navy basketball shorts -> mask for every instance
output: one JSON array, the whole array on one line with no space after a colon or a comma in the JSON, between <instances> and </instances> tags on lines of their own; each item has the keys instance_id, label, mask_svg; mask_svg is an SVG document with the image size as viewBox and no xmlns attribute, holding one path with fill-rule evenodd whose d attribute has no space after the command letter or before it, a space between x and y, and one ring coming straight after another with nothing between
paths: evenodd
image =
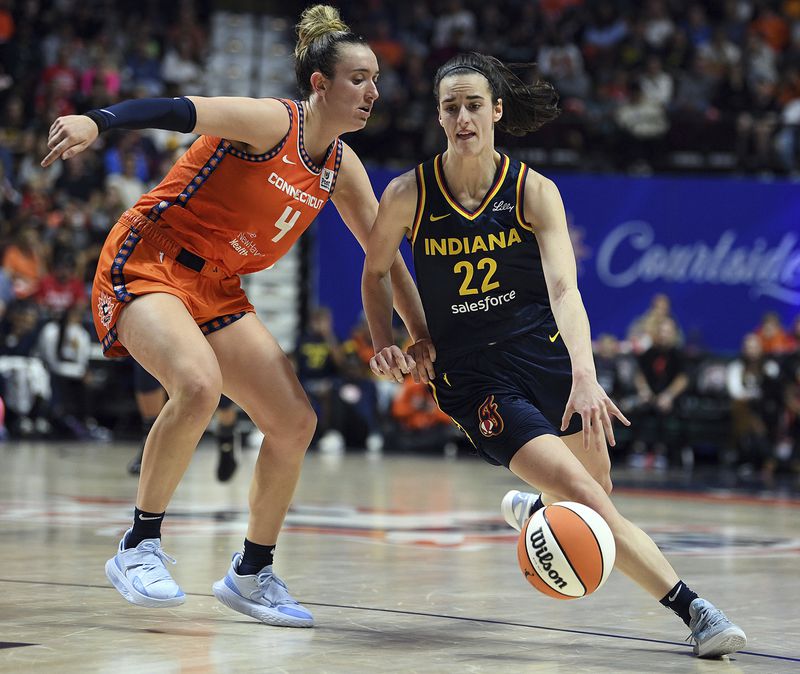
<instances>
[{"instance_id":1,"label":"navy basketball shorts","mask_svg":"<svg viewBox=\"0 0 800 674\"><path fill-rule=\"evenodd\" d=\"M530 440L542 435L567 436L578 432L583 428L580 415L574 414L566 431L560 432L561 421L571 391L572 379L571 360L554 322L548 321L534 331L452 358L440 357L435 364L437 374L431 386L437 403L463 430L482 457L491 464L508 466L515 453Z\"/></svg>"}]
</instances>

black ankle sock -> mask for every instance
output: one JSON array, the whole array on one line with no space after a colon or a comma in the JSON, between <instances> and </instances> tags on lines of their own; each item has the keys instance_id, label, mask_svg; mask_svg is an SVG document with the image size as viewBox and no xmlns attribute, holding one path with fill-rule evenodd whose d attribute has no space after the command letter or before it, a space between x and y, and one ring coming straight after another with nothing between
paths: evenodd
<instances>
[{"instance_id":1,"label":"black ankle sock","mask_svg":"<svg viewBox=\"0 0 800 674\"><path fill-rule=\"evenodd\" d=\"M125 549L129 549L135 547L142 541L146 539L157 538L161 538L161 526L165 513L151 513L135 508L133 528L126 538L124 545Z\"/></svg>"},{"instance_id":2,"label":"black ankle sock","mask_svg":"<svg viewBox=\"0 0 800 674\"><path fill-rule=\"evenodd\" d=\"M532 516L533 514L544 507L545 507L542 498L541 493L537 499L531 507L529 512L528 517Z\"/></svg>"},{"instance_id":3,"label":"black ankle sock","mask_svg":"<svg viewBox=\"0 0 800 674\"><path fill-rule=\"evenodd\" d=\"M217 431L218 453L217 476L218 480L222 482L228 481L233 475L237 467L237 463L234 451L234 426L220 426Z\"/></svg>"},{"instance_id":4,"label":"black ankle sock","mask_svg":"<svg viewBox=\"0 0 800 674\"><path fill-rule=\"evenodd\" d=\"M660 601L662 605L672 610L689 626L690 620L689 607L692 601L699 596L680 580Z\"/></svg>"},{"instance_id":5,"label":"black ankle sock","mask_svg":"<svg viewBox=\"0 0 800 674\"><path fill-rule=\"evenodd\" d=\"M276 545L258 545L245 538L244 545L243 556L236 571L240 575L250 575L258 573L265 567L272 564Z\"/></svg>"},{"instance_id":6,"label":"black ankle sock","mask_svg":"<svg viewBox=\"0 0 800 674\"><path fill-rule=\"evenodd\" d=\"M222 426L218 429L217 436L218 447L221 452L232 452L234 447L234 426Z\"/></svg>"}]
</instances>

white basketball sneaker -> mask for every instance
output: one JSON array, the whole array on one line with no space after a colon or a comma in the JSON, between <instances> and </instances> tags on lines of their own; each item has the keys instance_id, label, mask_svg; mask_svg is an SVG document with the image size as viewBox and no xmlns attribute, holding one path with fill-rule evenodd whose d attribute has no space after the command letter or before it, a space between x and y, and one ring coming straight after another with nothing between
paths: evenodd
<instances>
[{"instance_id":1,"label":"white basketball sneaker","mask_svg":"<svg viewBox=\"0 0 800 674\"><path fill-rule=\"evenodd\" d=\"M531 510L539 497L539 494L523 492L516 490L511 490L504 495L501 504L501 512L506 522L517 531L521 531L524 524L531 514Z\"/></svg>"},{"instance_id":2,"label":"white basketball sneaker","mask_svg":"<svg viewBox=\"0 0 800 674\"><path fill-rule=\"evenodd\" d=\"M236 611L250 616L267 624L288 627L312 627L314 623L313 615L290 595L284 582L273 573L272 564L265 567L257 574L241 575L237 572L243 553L237 552L233 556L231 565L226 576L212 585L213 595L223 604Z\"/></svg>"},{"instance_id":3,"label":"white basketball sneaker","mask_svg":"<svg viewBox=\"0 0 800 674\"><path fill-rule=\"evenodd\" d=\"M691 634L689 638L694 641L694 653L701 658L715 658L738 651L745 647L747 642L745 633L725 616L722 611L706 600L698 598L692 601L689 608Z\"/></svg>"},{"instance_id":4,"label":"white basketball sneaker","mask_svg":"<svg viewBox=\"0 0 800 674\"><path fill-rule=\"evenodd\" d=\"M105 568L107 577L124 598L132 604L148 607L169 607L184 604L185 594L173 579L166 568L165 562L176 563L176 561L162 550L160 539L156 538L143 540L135 548L125 549L124 542L130 530L121 539L116 556L107 561Z\"/></svg>"}]
</instances>

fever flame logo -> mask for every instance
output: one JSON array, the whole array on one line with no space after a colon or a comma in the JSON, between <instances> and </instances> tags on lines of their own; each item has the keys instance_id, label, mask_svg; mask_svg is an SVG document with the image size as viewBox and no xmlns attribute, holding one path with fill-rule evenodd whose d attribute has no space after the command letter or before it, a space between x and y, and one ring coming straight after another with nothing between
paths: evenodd
<instances>
[{"instance_id":1,"label":"fever flame logo","mask_svg":"<svg viewBox=\"0 0 800 674\"><path fill-rule=\"evenodd\" d=\"M479 429L482 435L488 438L499 435L504 430L504 423L502 418L497 409L497 405L494 395L489 395L480 407L478 411L479 423Z\"/></svg>"}]
</instances>

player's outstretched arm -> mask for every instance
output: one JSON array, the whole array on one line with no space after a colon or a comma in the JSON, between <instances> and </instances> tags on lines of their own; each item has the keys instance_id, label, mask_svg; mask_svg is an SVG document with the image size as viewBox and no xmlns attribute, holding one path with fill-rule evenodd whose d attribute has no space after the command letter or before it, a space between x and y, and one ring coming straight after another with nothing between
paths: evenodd
<instances>
[{"instance_id":1,"label":"player's outstretched arm","mask_svg":"<svg viewBox=\"0 0 800 674\"><path fill-rule=\"evenodd\" d=\"M390 273L402 239L411 229L416 205L416 184L413 171L394 179L387 187L382 196L376 219L368 237L362 283L362 299L376 355L370 361L371 370L378 376L392 377L400 383L404 375L415 370L416 363L394 344L392 326L393 291L390 279Z\"/></svg>"},{"instance_id":2,"label":"player's outstretched arm","mask_svg":"<svg viewBox=\"0 0 800 674\"><path fill-rule=\"evenodd\" d=\"M566 429L573 414L578 413L582 417L584 450L592 446L598 449L605 449L604 435L612 447L615 441L611 417L615 416L628 426L628 421L598 383L592 353L589 321L577 285L577 273L573 249L569 236L563 204L558 189L552 181L530 170L526 179L524 210L526 216L533 224L539 247L552 310L561 336L568 350L572 364L573 378L572 390L562 420L562 431Z\"/></svg>"},{"instance_id":3,"label":"player's outstretched arm","mask_svg":"<svg viewBox=\"0 0 800 674\"><path fill-rule=\"evenodd\" d=\"M89 147L99 134L110 129L138 129L153 128L223 137L230 140L245 143L254 154L264 152L275 146L285 134L289 125L288 112L282 103L275 99L257 99L233 97L178 97L133 99L103 108L89 111L83 115L70 115L57 118L50 128L48 139L49 154L42 160L42 166L47 166L59 158L68 159Z\"/></svg>"},{"instance_id":4,"label":"player's outstretched arm","mask_svg":"<svg viewBox=\"0 0 800 674\"><path fill-rule=\"evenodd\" d=\"M340 172L338 177L334 194L332 198L341 216L362 247L366 252L370 234L378 213L378 202L375 197L368 175L356 153L345 143ZM428 332L421 301L414 282L396 245L393 250L393 256L389 273L393 292L394 304L409 333L415 341L427 338Z\"/></svg>"}]
</instances>

